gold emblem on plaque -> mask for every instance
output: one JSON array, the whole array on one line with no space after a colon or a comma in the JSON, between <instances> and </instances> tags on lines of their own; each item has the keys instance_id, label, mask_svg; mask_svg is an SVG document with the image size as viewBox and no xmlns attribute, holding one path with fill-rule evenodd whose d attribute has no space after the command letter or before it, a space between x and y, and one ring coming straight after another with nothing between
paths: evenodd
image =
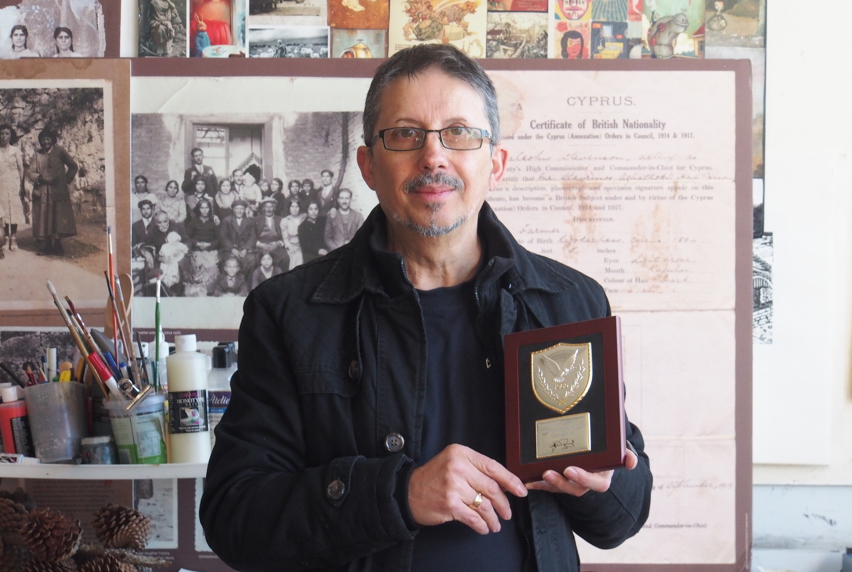
<instances>
[{"instance_id":1,"label":"gold emblem on plaque","mask_svg":"<svg viewBox=\"0 0 852 572\"><path fill-rule=\"evenodd\" d=\"M591 384L592 376L591 343L577 344L560 343L543 350L532 353L531 366L533 391L537 399L548 408L563 414L576 405L586 394Z\"/></svg>"}]
</instances>

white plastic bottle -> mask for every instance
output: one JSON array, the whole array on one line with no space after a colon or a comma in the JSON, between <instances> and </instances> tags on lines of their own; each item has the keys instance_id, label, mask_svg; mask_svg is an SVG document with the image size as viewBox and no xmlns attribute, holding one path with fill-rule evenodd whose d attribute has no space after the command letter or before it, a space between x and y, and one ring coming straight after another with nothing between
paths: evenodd
<instances>
[{"instance_id":1,"label":"white plastic bottle","mask_svg":"<svg viewBox=\"0 0 852 572\"><path fill-rule=\"evenodd\" d=\"M170 455L170 461L174 463L208 463L211 447L208 407L207 358L204 354L198 353L195 335L175 335L175 352L166 358L168 370Z\"/></svg>"},{"instance_id":2,"label":"white plastic bottle","mask_svg":"<svg viewBox=\"0 0 852 572\"><path fill-rule=\"evenodd\" d=\"M209 418L211 446L215 446L215 428L221 419L230 401L231 394L230 383L231 377L237 368L233 343L226 344L222 343L212 349L212 368L209 373L208 378Z\"/></svg>"}]
</instances>

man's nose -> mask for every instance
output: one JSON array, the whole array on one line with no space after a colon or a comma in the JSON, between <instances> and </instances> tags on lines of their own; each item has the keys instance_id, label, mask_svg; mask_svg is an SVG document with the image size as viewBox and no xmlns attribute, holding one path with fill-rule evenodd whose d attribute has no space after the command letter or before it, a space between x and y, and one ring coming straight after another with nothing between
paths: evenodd
<instances>
[{"instance_id":1,"label":"man's nose","mask_svg":"<svg viewBox=\"0 0 852 572\"><path fill-rule=\"evenodd\" d=\"M419 151L421 154L421 164L424 169L431 170L446 168L448 163L447 150L443 145L441 141L439 132L426 132L423 146Z\"/></svg>"}]
</instances>

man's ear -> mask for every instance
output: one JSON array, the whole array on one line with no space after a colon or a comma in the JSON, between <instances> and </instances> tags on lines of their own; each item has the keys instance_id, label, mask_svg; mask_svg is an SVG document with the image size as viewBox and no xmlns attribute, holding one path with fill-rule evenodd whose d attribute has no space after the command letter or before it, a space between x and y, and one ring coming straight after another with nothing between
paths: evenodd
<instances>
[{"instance_id":1,"label":"man's ear","mask_svg":"<svg viewBox=\"0 0 852 572\"><path fill-rule=\"evenodd\" d=\"M356 156L358 165L364 180L371 189L375 190L373 172L373 158L370 148L363 146L358 147Z\"/></svg>"},{"instance_id":2,"label":"man's ear","mask_svg":"<svg viewBox=\"0 0 852 572\"><path fill-rule=\"evenodd\" d=\"M491 174L490 190L494 189L503 177L506 171L506 166L508 162L508 151L500 144L494 146L491 156L492 167Z\"/></svg>"}]
</instances>

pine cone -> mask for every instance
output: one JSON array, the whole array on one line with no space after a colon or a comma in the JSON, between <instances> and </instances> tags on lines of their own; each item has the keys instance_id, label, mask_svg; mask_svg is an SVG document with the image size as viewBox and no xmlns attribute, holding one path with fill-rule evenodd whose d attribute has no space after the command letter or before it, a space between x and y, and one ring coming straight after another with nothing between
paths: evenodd
<instances>
[{"instance_id":1,"label":"pine cone","mask_svg":"<svg viewBox=\"0 0 852 572\"><path fill-rule=\"evenodd\" d=\"M29 559L24 565L21 572L70 572L76 570L76 567L73 562L69 559L56 562L43 562L32 559Z\"/></svg>"},{"instance_id":2,"label":"pine cone","mask_svg":"<svg viewBox=\"0 0 852 572\"><path fill-rule=\"evenodd\" d=\"M78 572L136 572L136 567L132 565L121 561L111 554L106 554L89 560L79 565Z\"/></svg>"},{"instance_id":3,"label":"pine cone","mask_svg":"<svg viewBox=\"0 0 852 572\"><path fill-rule=\"evenodd\" d=\"M31 510L21 529L21 535L25 544L30 550L36 560L43 562L56 562L68 558L74 554L79 546L82 536L82 528L80 522L66 517L56 510L49 508Z\"/></svg>"},{"instance_id":4,"label":"pine cone","mask_svg":"<svg viewBox=\"0 0 852 572\"><path fill-rule=\"evenodd\" d=\"M35 503L26 491L23 488L19 487L13 492L9 492L5 490L0 490L0 498L10 499L13 501L22 505L26 511L31 510L36 507Z\"/></svg>"},{"instance_id":5,"label":"pine cone","mask_svg":"<svg viewBox=\"0 0 852 572\"><path fill-rule=\"evenodd\" d=\"M151 522L149 518L135 510L121 506L109 505L96 513L94 525L98 539L108 548L126 548L136 550L144 550L151 535Z\"/></svg>"},{"instance_id":6,"label":"pine cone","mask_svg":"<svg viewBox=\"0 0 852 572\"><path fill-rule=\"evenodd\" d=\"M0 532L19 531L26 517L27 513L23 505L9 498L0 498Z\"/></svg>"}]
</instances>

